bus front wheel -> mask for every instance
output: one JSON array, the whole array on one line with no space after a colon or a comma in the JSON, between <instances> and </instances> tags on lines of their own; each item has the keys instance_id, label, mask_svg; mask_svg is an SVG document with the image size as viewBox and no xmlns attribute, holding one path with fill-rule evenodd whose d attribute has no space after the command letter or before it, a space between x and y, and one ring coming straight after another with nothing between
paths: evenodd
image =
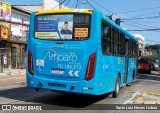
<instances>
[{"instance_id":1,"label":"bus front wheel","mask_svg":"<svg viewBox=\"0 0 160 113\"><path fill-rule=\"evenodd\" d=\"M120 77L119 74L116 81L115 90L112 95L113 98L117 98L119 93L120 87Z\"/></svg>"}]
</instances>

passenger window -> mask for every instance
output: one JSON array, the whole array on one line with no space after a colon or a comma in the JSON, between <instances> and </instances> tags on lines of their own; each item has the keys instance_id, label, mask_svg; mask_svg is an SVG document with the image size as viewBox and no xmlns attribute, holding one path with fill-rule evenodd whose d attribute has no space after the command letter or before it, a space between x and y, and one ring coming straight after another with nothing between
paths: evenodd
<instances>
[{"instance_id":1,"label":"passenger window","mask_svg":"<svg viewBox=\"0 0 160 113\"><path fill-rule=\"evenodd\" d=\"M125 55L125 51L126 47L125 46L126 44L125 39L125 35L121 33L118 35L120 36L119 39L120 51L119 53L121 53L119 54L124 56Z\"/></svg>"},{"instance_id":2,"label":"passenger window","mask_svg":"<svg viewBox=\"0 0 160 113\"><path fill-rule=\"evenodd\" d=\"M125 39L125 35L120 32L120 31L109 24L104 20L105 21L102 21L101 35L102 49L102 53L104 54L119 55L125 55L125 43L126 45Z\"/></svg>"},{"instance_id":3,"label":"passenger window","mask_svg":"<svg viewBox=\"0 0 160 113\"><path fill-rule=\"evenodd\" d=\"M138 48L136 47L138 47L136 43L133 39L130 39L129 42L129 56L134 57L138 56L137 55L138 49L137 51Z\"/></svg>"},{"instance_id":4,"label":"passenger window","mask_svg":"<svg viewBox=\"0 0 160 113\"><path fill-rule=\"evenodd\" d=\"M112 53L113 55L117 55L118 53L118 35L119 31L117 29L113 28L112 33Z\"/></svg>"},{"instance_id":5,"label":"passenger window","mask_svg":"<svg viewBox=\"0 0 160 113\"><path fill-rule=\"evenodd\" d=\"M102 41L101 39L102 43L102 50L103 54L111 54L111 26L105 22L103 20L102 25L102 33L101 31Z\"/></svg>"}]
</instances>

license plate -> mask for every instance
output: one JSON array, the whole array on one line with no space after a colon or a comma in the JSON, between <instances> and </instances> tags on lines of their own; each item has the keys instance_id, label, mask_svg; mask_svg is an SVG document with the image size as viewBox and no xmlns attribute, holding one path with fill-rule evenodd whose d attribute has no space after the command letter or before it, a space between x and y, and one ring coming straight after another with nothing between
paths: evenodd
<instances>
[{"instance_id":1,"label":"license plate","mask_svg":"<svg viewBox=\"0 0 160 113\"><path fill-rule=\"evenodd\" d=\"M64 74L64 71L62 70L52 70L52 73L55 74Z\"/></svg>"}]
</instances>

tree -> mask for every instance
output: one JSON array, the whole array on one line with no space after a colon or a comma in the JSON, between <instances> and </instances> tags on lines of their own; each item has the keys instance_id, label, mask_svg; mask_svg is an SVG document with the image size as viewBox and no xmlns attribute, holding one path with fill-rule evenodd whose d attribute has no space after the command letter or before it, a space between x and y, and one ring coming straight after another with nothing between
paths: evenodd
<instances>
[{"instance_id":1,"label":"tree","mask_svg":"<svg viewBox=\"0 0 160 113\"><path fill-rule=\"evenodd\" d=\"M158 56L156 55L152 55L151 58L151 59L154 63L157 59L158 61Z\"/></svg>"}]
</instances>

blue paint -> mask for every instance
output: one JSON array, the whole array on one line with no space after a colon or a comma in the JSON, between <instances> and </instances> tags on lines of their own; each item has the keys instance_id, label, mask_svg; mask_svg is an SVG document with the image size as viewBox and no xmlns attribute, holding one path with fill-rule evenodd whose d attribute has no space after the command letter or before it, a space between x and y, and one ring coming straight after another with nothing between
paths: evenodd
<instances>
[{"instance_id":1,"label":"blue paint","mask_svg":"<svg viewBox=\"0 0 160 113\"><path fill-rule=\"evenodd\" d=\"M113 22L107 18L103 16L101 12L95 9L91 16L91 22L90 37L86 40L67 40L66 42L64 39L62 44L56 44L57 41L53 40L44 40L38 39L34 37L34 19L35 15L32 12L31 18L29 35L28 44L28 50L32 51L33 59L34 75L32 76L27 70L27 81L33 81L34 83L27 82L28 87L38 88L42 88L50 90L55 90L65 92L71 92L76 93L96 95L100 95L106 93L113 92L115 88L115 84L116 80L118 74L120 74L121 80L120 86L122 87L124 83L125 56L121 56L105 55L102 54L101 39L101 23L102 18L115 27L121 32L125 34L127 39L131 38L137 43L138 43L137 39L136 39L131 35ZM95 53L96 55L96 62L94 72L94 76L90 81L85 80L87 70L87 66L89 61L90 56ZM130 83L132 79L133 73L136 69L136 64L135 62L136 58L131 57L133 58L129 58L129 62L127 79L127 83ZM43 67L43 71L38 71L38 66L36 66L36 60L44 60L44 66L39 67ZM66 85L66 87L49 86L48 83L53 83ZM44 83L44 85L40 87L39 83L40 81ZM75 89L71 90L71 86L75 86ZM87 88L93 88L92 90L88 90ZM28 65L27 68L28 71Z\"/></svg>"}]
</instances>

